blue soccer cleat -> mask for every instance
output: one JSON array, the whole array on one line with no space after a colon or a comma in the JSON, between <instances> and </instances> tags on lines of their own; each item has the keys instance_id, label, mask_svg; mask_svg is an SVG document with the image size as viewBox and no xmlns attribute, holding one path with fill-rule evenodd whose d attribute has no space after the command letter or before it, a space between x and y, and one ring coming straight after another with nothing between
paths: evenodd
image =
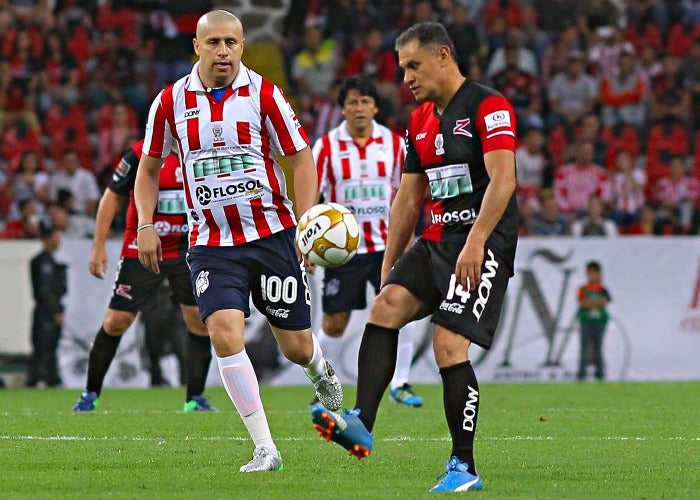
<instances>
[{"instance_id":1,"label":"blue soccer cleat","mask_svg":"<svg viewBox=\"0 0 700 500\"><path fill-rule=\"evenodd\" d=\"M87 412L92 411L96 409L98 405L98 396L96 392L92 392L84 391L81 395L79 399L75 404L72 409L73 411L78 412Z\"/></svg>"},{"instance_id":2,"label":"blue soccer cleat","mask_svg":"<svg viewBox=\"0 0 700 500\"><path fill-rule=\"evenodd\" d=\"M412 391L412 387L407 383L406 383L399 387L391 390L390 395L390 399L392 402L411 407L421 407L423 404L423 399Z\"/></svg>"},{"instance_id":3,"label":"blue soccer cleat","mask_svg":"<svg viewBox=\"0 0 700 500\"><path fill-rule=\"evenodd\" d=\"M328 441L334 441L348 450L348 454L361 459L369 456L372 449L372 443L373 437L359 418L359 410L350 411L346 409L343 410L344 414L337 413L329 410L321 405L316 405L312 410L312 419L315 428L320 435Z\"/></svg>"},{"instance_id":4,"label":"blue soccer cleat","mask_svg":"<svg viewBox=\"0 0 700 500\"><path fill-rule=\"evenodd\" d=\"M438 484L431 488L429 492L452 492L475 491L482 490L483 484L479 475L474 475L468 472L468 463L460 461L457 457L452 456L446 466L446 472L440 475Z\"/></svg>"},{"instance_id":5,"label":"blue soccer cleat","mask_svg":"<svg viewBox=\"0 0 700 500\"><path fill-rule=\"evenodd\" d=\"M210 405L207 400L205 396L201 395L197 396L193 396L191 400L185 403L183 409L186 412L204 411L209 412L214 412L218 411L218 409Z\"/></svg>"}]
</instances>

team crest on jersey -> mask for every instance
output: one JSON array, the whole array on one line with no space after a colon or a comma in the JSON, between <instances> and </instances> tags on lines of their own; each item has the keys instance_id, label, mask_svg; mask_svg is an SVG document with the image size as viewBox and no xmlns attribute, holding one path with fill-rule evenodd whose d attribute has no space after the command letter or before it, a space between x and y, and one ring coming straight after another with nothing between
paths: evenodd
<instances>
[{"instance_id":1,"label":"team crest on jersey","mask_svg":"<svg viewBox=\"0 0 700 500\"><path fill-rule=\"evenodd\" d=\"M224 132L224 128L222 122L212 122L212 132L214 136L213 147L219 147L226 146L226 143L223 137Z\"/></svg>"},{"instance_id":2,"label":"team crest on jersey","mask_svg":"<svg viewBox=\"0 0 700 500\"><path fill-rule=\"evenodd\" d=\"M444 141L443 134L441 133L436 136L434 143L436 149L435 150L435 154L439 156L444 154L445 153L444 146Z\"/></svg>"},{"instance_id":3,"label":"team crest on jersey","mask_svg":"<svg viewBox=\"0 0 700 500\"><path fill-rule=\"evenodd\" d=\"M470 124L470 117L465 119L460 119L456 120L455 128L454 126L453 130L453 134L457 135L457 134L466 136L467 137L473 137L472 133L467 130L467 128Z\"/></svg>"}]
</instances>

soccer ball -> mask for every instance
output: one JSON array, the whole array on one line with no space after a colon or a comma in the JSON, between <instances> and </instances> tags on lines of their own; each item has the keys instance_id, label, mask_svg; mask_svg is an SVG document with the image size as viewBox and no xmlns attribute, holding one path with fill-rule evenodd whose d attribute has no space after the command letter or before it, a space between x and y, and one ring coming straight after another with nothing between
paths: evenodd
<instances>
[{"instance_id":1,"label":"soccer ball","mask_svg":"<svg viewBox=\"0 0 700 500\"><path fill-rule=\"evenodd\" d=\"M310 262L325 267L332 267L344 264L351 260L356 253L360 242L359 224L351 211L338 203L329 202L315 205L308 209L299 219L296 232L296 242L301 252Z\"/></svg>"}]
</instances>

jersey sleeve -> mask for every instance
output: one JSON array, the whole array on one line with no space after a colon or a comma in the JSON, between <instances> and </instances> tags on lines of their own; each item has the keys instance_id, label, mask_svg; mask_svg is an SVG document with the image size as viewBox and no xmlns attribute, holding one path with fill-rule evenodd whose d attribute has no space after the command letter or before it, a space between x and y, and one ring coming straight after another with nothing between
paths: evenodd
<instances>
[{"instance_id":1,"label":"jersey sleeve","mask_svg":"<svg viewBox=\"0 0 700 500\"><path fill-rule=\"evenodd\" d=\"M484 154L495 150L504 149L515 151L516 127L516 121L514 109L507 99L499 95L492 95L485 98L477 109L476 126L482 145L482 150Z\"/></svg>"},{"instance_id":2,"label":"jersey sleeve","mask_svg":"<svg viewBox=\"0 0 700 500\"><path fill-rule=\"evenodd\" d=\"M123 155L115 169L110 184L107 188L119 195L126 196L133 190L135 183L137 167L139 162L139 158L132 148L129 148L125 154Z\"/></svg>"},{"instance_id":3,"label":"jersey sleeve","mask_svg":"<svg viewBox=\"0 0 700 500\"><path fill-rule=\"evenodd\" d=\"M282 92L280 88L270 82L263 80L263 87L261 95L261 102L262 114L265 120L264 125L275 147L284 156L296 153L309 146L309 140L292 107Z\"/></svg>"},{"instance_id":4,"label":"jersey sleeve","mask_svg":"<svg viewBox=\"0 0 700 500\"><path fill-rule=\"evenodd\" d=\"M406 143L398 134L392 134L392 147L394 151L394 165L392 171L392 186L395 192L400 186L401 175L404 169L406 158Z\"/></svg>"},{"instance_id":5,"label":"jersey sleeve","mask_svg":"<svg viewBox=\"0 0 700 500\"><path fill-rule=\"evenodd\" d=\"M148 119L146 125L145 136L143 144L143 154L157 158L165 158L170 153L173 142L173 138L170 126L174 113L173 92L172 85L159 93L153 102L150 109Z\"/></svg>"},{"instance_id":6,"label":"jersey sleeve","mask_svg":"<svg viewBox=\"0 0 700 500\"><path fill-rule=\"evenodd\" d=\"M423 168L422 170L420 159L413 143L408 135L407 136L405 141L405 145L406 155L405 162L403 170L404 173L424 173Z\"/></svg>"}]
</instances>

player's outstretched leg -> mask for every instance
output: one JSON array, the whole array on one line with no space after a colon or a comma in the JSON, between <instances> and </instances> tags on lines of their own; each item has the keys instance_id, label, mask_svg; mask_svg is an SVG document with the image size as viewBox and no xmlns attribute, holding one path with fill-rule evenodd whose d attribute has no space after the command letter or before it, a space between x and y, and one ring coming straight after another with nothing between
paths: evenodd
<instances>
[{"instance_id":1,"label":"player's outstretched leg","mask_svg":"<svg viewBox=\"0 0 700 500\"><path fill-rule=\"evenodd\" d=\"M361 459L369 456L371 452L373 437L359 418L359 410L350 411L345 409L342 414L332 411L320 405L316 405L312 410L312 420L317 431L323 438L329 441L334 441L348 450L348 454Z\"/></svg>"}]
</instances>

